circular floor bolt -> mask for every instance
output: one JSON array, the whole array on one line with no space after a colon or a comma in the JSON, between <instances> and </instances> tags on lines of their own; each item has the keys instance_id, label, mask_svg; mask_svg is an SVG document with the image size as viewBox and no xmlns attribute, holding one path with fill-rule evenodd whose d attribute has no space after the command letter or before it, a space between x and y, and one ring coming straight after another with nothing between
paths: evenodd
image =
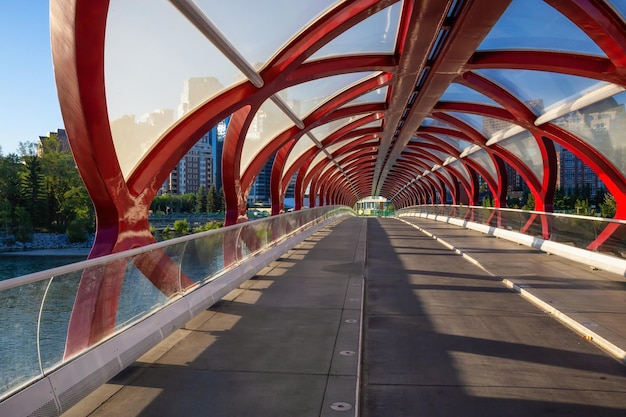
<instances>
[{"instance_id":1,"label":"circular floor bolt","mask_svg":"<svg viewBox=\"0 0 626 417\"><path fill-rule=\"evenodd\" d=\"M330 408L336 411L347 411L352 409L352 405L348 403L344 402L335 402L330 405Z\"/></svg>"},{"instance_id":2,"label":"circular floor bolt","mask_svg":"<svg viewBox=\"0 0 626 417\"><path fill-rule=\"evenodd\" d=\"M357 323L357 320L355 319L346 319L345 322L348 323Z\"/></svg>"},{"instance_id":3,"label":"circular floor bolt","mask_svg":"<svg viewBox=\"0 0 626 417\"><path fill-rule=\"evenodd\" d=\"M340 355L349 356L351 356L355 354L355 351L347 350L343 350L345 351L340 351Z\"/></svg>"}]
</instances>

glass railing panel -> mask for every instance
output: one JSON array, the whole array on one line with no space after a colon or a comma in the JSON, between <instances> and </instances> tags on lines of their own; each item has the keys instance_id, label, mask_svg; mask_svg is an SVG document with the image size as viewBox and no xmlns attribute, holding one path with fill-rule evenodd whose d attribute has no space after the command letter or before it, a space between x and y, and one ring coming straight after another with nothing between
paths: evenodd
<instances>
[{"instance_id":1,"label":"glass railing panel","mask_svg":"<svg viewBox=\"0 0 626 417\"><path fill-rule=\"evenodd\" d=\"M196 239L187 242L181 260L181 272L196 283L201 284L209 281L215 275L225 267L224 256L224 248L223 244L224 238L224 232L220 231L211 231Z\"/></svg>"},{"instance_id":2,"label":"glass railing panel","mask_svg":"<svg viewBox=\"0 0 626 417\"><path fill-rule=\"evenodd\" d=\"M56 367L63 362L63 357L65 349L65 344L71 315L74 305L77 291L81 278L83 270L81 270L59 275L52 278L45 298L42 310L39 336L42 366L45 372Z\"/></svg>"},{"instance_id":3,"label":"glass railing panel","mask_svg":"<svg viewBox=\"0 0 626 417\"><path fill-rule=\"evenodd\" d=\"M126 262L126 266L116 314L115 330L118 331L134 323L142 317L147 315L157 310L167 304L171 299L155 287L161 283L152 283L139 269L135 263L131 260L130 262ZM137 262L146 262L145 258L141 258L143 254L135 257ZM170 287L177 284L170 284Z\"/></svg>"},{"instance_id":4,"label":"glass railing panel","mask_svg":"<svg viewBox=\"0 0 626 417\"><path fill-rule=\"evenodd\" d=\"M0 350L0 398L5 396L42 377L44 372L49 372L63 365L71 359L168 305L184 293L220 277L223 272L251 256L275 244L304 225L311 225L330 217L352 212L349 208L322 207L285 214L257 221L179 238L130 251L127 255L115 254L1 282L0 299L0 328L3 344ZM75 305L82 305L84 311L95 311L84 306L94 302L97 296L97 310L89 325L89 343L84 340L84 330L71 321ZM72 345L66 353L66 340Z\"/></svg>"},{"instance_id":5,"label":"glass railing panel","mask_svg":"<svg viewBox=\"0 0 626 417\"><path fill-rule=\"evenodd\" d=\"M597 237L596 229L593 220L589 220L582 217L567 217L559 216L552 219L552 232L550 238L550 240L564 244L570 245L575 247L584 248L596 239Z\"/></svg>"},{"instance_id":6,"label":"glass railing panel","mask_svg":"<svg viewBox=\"0 0 626 417\"><path fill-rule=\"evenodd\" d=\"M622 258L626 258L626 221L585 216L570 215L510 209L496 209L488 207L477 207L446 205L439 205L433 206L426 205L406 208L397 211L397 216L421 214L440 214L446 212L445 216L458 218L464 220L488 225L579 248L595 251Z\"/></svg>"},{"instance_id":7,"label":"glass railing panel","mask_svg":"<svg viewBox=\"0 0 626 417\"><path fill-rule=\"evenodd\" d=\"M48 279L0 292L0 305L2 309L0 316L0 334L4 335L2 346L0 350L0 363L2 367L0 374L0 393L14 389L40 376L41 372L37 344L38 324L41 305L50 280Z\"/></svg>"},{"instance_id":8,"label":"glass railing panel","mask_svg":"<svg viewBox=\"0 0 626 417\"><path fill-rule=\"evenodd\" d=\"M519 232L523 225L521 218L519 213L512 211L501 211L500 215L501 217L501 227L508 230Z\"/></svg>"}]
</instances>

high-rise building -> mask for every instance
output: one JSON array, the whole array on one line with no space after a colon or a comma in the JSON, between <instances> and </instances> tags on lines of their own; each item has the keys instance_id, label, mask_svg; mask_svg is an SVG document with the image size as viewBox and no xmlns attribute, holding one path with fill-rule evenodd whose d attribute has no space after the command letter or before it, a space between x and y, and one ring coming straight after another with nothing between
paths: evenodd
<instances>
[{"instance_id":1,"label":"high-rise building","mask_svg":"<svg viewBox=\"0 0 626 417\"><path fill-rule=\"evenodd\" d=\"M593 144L598 150L609 149L614 146L612 136L626 129L626 112L623 104L619 104L611 97L581 109L573 111L554 120L553 123ZM557 186L567 194L577 193L581 195L587 192L589 197L595 197L600 189L605 188L598 176L582 161L567 149L556 143L558 176ZM624 161L615 160L618 165ZM613 151L614 154L619 155L619 153Z\"/></svg>"},{"instance_id":2,"label":"high-rise building","mask_svg":"<svg viewBox=\"0 0 626 417\"><path fill-rule=\"evenodd\" d=\"M196 193L201 185L208 190L213 184L219 190L222 186L221 164L223 145L230 116L209 130L188 152L179 162L162 186L162 193L180 194L191 193ZM200 104L221 88L219 81L213 77L194 77L186 80L184 84L180 103L178 107L178 118L182 116Z\"/></svg>"},{"instance_id":3,"label":"high-rise building","mask_svg":"<svg viewBox=\"0 0 626 417\"><path fill-rule=\"evenodd\" d=\"M271 173L275 155L273 155L261 170L257 176L252 186L247 200L252 203L256 203L269 204L271 195Z\"/></svg>"}]
</instances>

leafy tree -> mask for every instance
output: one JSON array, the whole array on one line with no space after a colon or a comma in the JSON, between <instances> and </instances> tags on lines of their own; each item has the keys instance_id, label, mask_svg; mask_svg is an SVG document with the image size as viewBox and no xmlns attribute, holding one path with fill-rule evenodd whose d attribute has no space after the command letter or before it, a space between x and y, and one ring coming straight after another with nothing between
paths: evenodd
<instances>
[{"instance_id":1,"label":"leafy tree","mask_svg":"<svg viewBox=\"0 0 626 417\"><path fill-rule=\"evenodd\" d=\"M208 210L207 211L208 203L207 192L204 186L204 185L201 184L198 189L197 193L196 194L196 212L202 213L206 213Z\"/></svg>"},{"instance_id":2,"label":"leafy tree","mask_svg":"<svg viewBox=\"0 0 626 417\"><path fill-rule=\"evenodd\" d=\"M527 197L526 202L522 207L523 210L534 210L535 208L535 201L534 196L532 193L528 193Z\"/></svg>"},{"instance_id":3,"label":"leafy tree","mask_svg":"<svg viewBox=\"0 0 626 417\"><path fill-rule=\"evenodd\" d=\"M56 134L52 133L49 137L41 138L41 158L45 189L47 195L46 202L48 221L53 230L60 232L65 232L69 223L77 218L76 213L62 208L66 193L75 187L84 188L84 185L81 180L71 152L62 149L60 140ZM80 209L85 210L93 210L91 201L82 199L84 206Z\"/></svg>"},{"instance_id":4,"label":"leafy tree","mask_svg":"<svg viewBox=\"0 0 626 417\"><path fill-rule=\"evenodd\" d=\"M222 188L221 187L218 193L218 197L216 200L216 211L221 212L225 211L226 207L225 206L225 198L224 189Z\"/></svg>"},{"instance_id":5,"label":"leafy tree","mask_svg":"<svg viewBox=\"0 0 626 417\"><path fill-rule=\"evenodd\" d=\"M216 187L212 184L207 193L207 212L217 212L217 201L219 197Z\"/></svg>"},{"instance_id":6,"label":"leafy tree","mask_svg":"<svg viewBox=\"0 0 626 417\"><path fill-rule=\"evenodd\" d=\"M607 218L614 218L616 211L616 201L613 195L609 193L605 193L603 202L599 204L602 216L602 217Z\"/></svg>"},{"instance_id":7,"label":"leafy tree","mask_svg":"<svg viewBox=\"0 0 626 417\"><path fill-rule=\"evenodd\" d=\"M189 231L189 226L186 218L181 220L176 220L174 223L174 228L177 233L182 234L187 234Z\"/></svg>"},{"instance_id":8,"label":"leafy tree","mask_svg":"<svg viewBox=\"0 0 626 417\"><path fill-rule=\"evenodd\" d=\"M45 213L45 192L41 162L41 158L36 154L25 155L22 157L25 169L21 179L21 189L24 206L30 215L35 227L45 227L47 223Z\"/></svg>"},{"instance_id":9,"label":"leafy tree","mask_svg":"<svg viewBox=\"0 0 626 417\"><path fill-rule=\"evenodd\" d=\"M2 202L1 215L4 228L7 233L12 233L17 225L19 225L19 221L16 216L16 210L18 206L22 206L23 202L23 197L21 187L21 180L24 170L24 166L17 154L10 154L0 158L0 199Z\"/></svg>"},{"instance_id":10,"label":"leafy tree","mask_svg":"<svg viewBox=\"0 0 626 417\"><path fill-rule=\"evenodd\" d=\"M580 215L593 215L593 211L590 206L589 201L585 199L584 200L578 199L577 199L575 203L576 213Z\"/></svg>"}]
</instances>

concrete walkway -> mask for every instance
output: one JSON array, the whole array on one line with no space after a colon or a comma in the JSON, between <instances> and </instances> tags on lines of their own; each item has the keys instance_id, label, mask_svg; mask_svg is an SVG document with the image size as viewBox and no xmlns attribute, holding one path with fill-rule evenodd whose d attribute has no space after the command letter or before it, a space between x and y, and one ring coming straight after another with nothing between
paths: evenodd
<instances>
[{"instance_id":1,"label":"concrete walkway","mask_svg":"<svg viewBox=\"0 0 626 417\"><path fill-rule=\"evenodd\" d=\"M160 416L219 416L223 417L250 416L295 417L344 415L344 410L355 412L357 404L357 372L361 319L366 219L348 218L318 232L266 268L257 276L197 317L141 358L133 365L63 415L68 416Z\"/></svg>"},{"instance_id":2,"label":"concrete walkway","mask_svg":"<svg viewBox=\"0 0 626 417\"><path fill-rule=\"evenodd\" d=\"M347 218L314 235L198 317L63 416L79 416L283 416L288 417L361 415L365 417L436 416L488 417L493 416L626 416L626 367L503 284L494 274L520 279L542 291L550 303L577 307L596 320L586 325L622 334L625 309L624 280L507 242L445 224L415 218L421 226L477 257L487 270L480 268L411 226L398 220ZM361 302L365 302L361 384L357 382ZM357 385L361 385L360 402L355 399ZM361 299L365 274L365 300Z\"/></svg>"},{"instance_id":3,"label":"concrete walkway","mask_svg":"<svg viewBox=\"0 0 626 417\"><path fill-rule=\"evenodd\" d=\"M626 416L626 367L503 285L501 281L466 260L430 237L395 219L372 219L368 226L368 254L366 276L365 332L362 417L414 416L461 416L465 417L508 416ZM422 227L478 257L493 273L522 276L535 286L542 282L551 289L549 297L561 295L574 305L578 304L589 311L612 311L616 317L625 317L624 284L600 273L503 241L487 238L478 233L435 222L416 220ZM593 292L596 305L592 307L588 296ZM596 315L597 319L610 316Z\"/></svg>"}]
</instances>

